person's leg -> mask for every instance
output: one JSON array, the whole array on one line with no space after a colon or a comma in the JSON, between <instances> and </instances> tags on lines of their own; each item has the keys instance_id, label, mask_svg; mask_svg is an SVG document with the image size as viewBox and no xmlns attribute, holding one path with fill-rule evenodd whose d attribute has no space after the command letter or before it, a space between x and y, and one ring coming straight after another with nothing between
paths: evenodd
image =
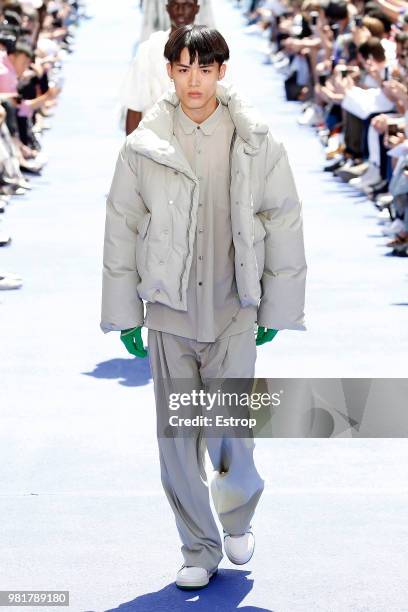
<instances>
[{"instance_id":1,"label":"person's leg","mask_svg":"<svg viewBox=\"0 0 408 612\"><path fill-rule=\"evenodd\" d=\"M213 427L206 434L206 442L208 451L214 470L211 482L211 491L214 505L224 530L231 535L239 535L244 533L250 528L255 509L264 488L264 482L258 472L254 463L253 453L255 445L251 429L239 427L228 428L226 432L217 434L217 428ZM254 331L251 330L220 340L208 346L203 352L200 374L208 392L215 392L220 386L220 379L226 380L221 389L227 393L237 393L240 398L251 394L256 360L256 347ZM216 413L234 416L234 408L217 405ZM249 411L240 407L235 412L244 418L249 416Z\"/></svg>"},{"instance_id":2,"label":"person's leg","mask_svg":"<svg viewBox=\"0 0 408 612\"><path fill-rule=\"evenodd\" d=\"M221 538L210 507L209 494L204 464L205 447L202 436L203 431L201 427L190 427L188 434L182 431L183 437L165 436L165 422L169 414L168 400L170 393L184 392L202 388L195 351L192 347L193 341L174 335L148 329L148 344L150 364L154 382L158 429L158 442L162 484L171 507L174 513L177 527L182 543L181 551L186 565L212 570L217 567L223 556Z\"/></svg>"}]
</instances>

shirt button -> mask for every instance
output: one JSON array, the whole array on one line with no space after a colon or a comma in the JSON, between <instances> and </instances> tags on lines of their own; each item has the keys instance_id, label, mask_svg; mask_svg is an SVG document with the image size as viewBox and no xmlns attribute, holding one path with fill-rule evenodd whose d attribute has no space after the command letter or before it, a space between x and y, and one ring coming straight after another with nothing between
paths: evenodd
<instances>
[{"instance_id":1,"label":"shirt button","mask_svg":"<svg viewBox=\"0 0 408 612\"><path fill-rule=\"evenodd\" d=\"M164 261L162 260L158 263L160 263L160 265L164 265Z\"/></svg>"},{"instance_id":2,"label":"shirt button","mask_svg":"<svg viewBox=\"0 0 408 612\"><path fill-rule=\"evenodd\" d=\"M169 204L171 205L175 202L173 200L169 200Z\"/></svg>"},{"instance_id":3,"label":"shirt button","mask_svg":"<svg viewBox=\"0 0 408 612\"><path fill-rule=\"evenodd\" d=\"M200 130L201 129L200 126L197 126L197 130Z\"/></svg>"},{"instance_id":4,"label":"shirt button","mask_svg":"<svg viewBox=\"0 0 408 612\"><path fill-rule=\"evenodd\" d=\"M238 235L241 235L241 233L242 232L238 231Z\"/></svg>"},{"instance_id":5,"label":"shirt button","mask_svg":"<svg viewBox=\"0 0 408 612\"><path fill-rule=\"evenodd\" d=\"M178 175L178 171L174 171L174 175Z\"/></svg>"},{"instance_id":6,"label":"shirt button","mask_svg":"<svg viewBox=\"0 0 408 612\"><path fill-rule=\"evenodd\" d=\"M244 264L243 265L242 261L240 265L243 266Z\"/></svg>"},{"instance_id":7,"label":"shirt button","mask_svg":"<svg viewBox=\"0 0 408 612\"><path fill-rule=\"evenodd\" d=\"M200 287L202 284L201 280L198 284Z\"/></svg>"},{"instance_id":8,"label":"shirt button","mask_svg":"<svg viewBox=\"0 0 408 612\"><path fill-rule=\"evenodd\" d=\"M202 258L204 257L200 255L198 258L200 260L204 259Z\"/></svg>"},{"instance_id":9,"label":"shirt button","mask_svg":"<svg viewBox=\"0 0 408 612\"><path fill-rule=\"evenodd\" d=\"M199 233L203 233L203 229L201 229L200 228Z\"/></svg>"},{"instance_id":10,"label":"shirt button","mask_svg":"<svg viewBox=\"0 0 408 612\"><path fill-rule=\"evenodd\" d=\"M239 201L234 202L237 204L235 205L239 205Z\"/></svg>"},{"instance_id":11,"label":"shirt button","mask_svg":"<svg viewBox=\"0 0 408 612\"><path fill-rule=\"evenodd\" d=\"M201 154L201 149L198 149L197 152L199 154Z\"/></svg>"},{"instance_id":12,"label":"shirt button","mask_svg":"<svg viewBox=\"0 0 408 612\"><path fill-rule=\"evenodd\" d=\"M202 207L204 205L201 203L199 203L199 207Z\"/></svg>"}]
</instances>

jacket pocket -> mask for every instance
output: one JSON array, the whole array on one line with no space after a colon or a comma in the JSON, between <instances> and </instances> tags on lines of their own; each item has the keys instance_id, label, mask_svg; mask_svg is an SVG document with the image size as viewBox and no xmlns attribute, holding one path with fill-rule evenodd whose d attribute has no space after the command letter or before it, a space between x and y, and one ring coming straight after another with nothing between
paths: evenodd
<instances>
[{"instance_id":1,"label":"jacket pocket","mask_svg":"<svg viewBox=\"0 0 408 612\"><path fill-rule=\"evenodd\" d=\"M149 237L148 232L151 220L151 213L149 212L145 215L144 215L137 225L136 250L136 266L140 277L143 278L146 269L147 259L147 253L148 241Z\"/></svg>"},{"instance_id":2,"label":"jacket pocket","mask_svg":"<svg viewBox=\"0 0 408 612\"><path fill-rule=\"evenodd\" d=\"M264 268L265 260L265 243L264 239L266 234L266 231L261 221L256 214L254 217L254 249L255 253L258 272L258 280L260 280L262 276Z\"/></svg>"}]
</instances>

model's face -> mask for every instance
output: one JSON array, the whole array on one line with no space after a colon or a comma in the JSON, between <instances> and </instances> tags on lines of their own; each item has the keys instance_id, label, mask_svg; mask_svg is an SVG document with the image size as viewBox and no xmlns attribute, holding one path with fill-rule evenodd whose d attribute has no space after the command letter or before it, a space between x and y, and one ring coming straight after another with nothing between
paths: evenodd
<instances>
[{"instance_id":1,"label":"model's face","mask_svg":"<svg viewBox=\"0 0 408 612\"><path fill-rule=\"evenodd\" d=\"M197 0L168 0L167 9L172 27L175 28L181 27L187 25L193 24L196 16L199 11L199 6Z\"/></svg>"},{"instance_id":2,"label":"model's face","mask_svg":"<svg viewBox=\"0 0 408 612\"><path fill-rule=\"evenodd\" d=\"M199 65L197 56L194 63L190 66L190 55L188 49L184 48L181 53L179 62L173 64L167 63L168 76L173 79L177 95L185 108L197 110L203 108L216 96L217 82L224 77L226 69L226 64L220 65L215 62L209 65Z\"/></svg>"}]
</instances>

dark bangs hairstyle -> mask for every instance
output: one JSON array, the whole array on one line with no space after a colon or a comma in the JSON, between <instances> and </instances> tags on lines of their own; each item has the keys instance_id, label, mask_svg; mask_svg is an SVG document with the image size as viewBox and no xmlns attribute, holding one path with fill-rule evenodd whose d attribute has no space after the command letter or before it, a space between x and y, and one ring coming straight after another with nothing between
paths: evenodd
<instances>
[{"instance_id":1,"label":"dark bangs hairstyle","mask_svg":"<svg viewBox=\"0 0 408 612\"><path fill-rule=\"evenodd\" d=\"M197 56L199 65L209 65L215 62L221 66L224 62L228 60L230 55L228 46L224 38L216 29L212 29L205 26L188 25L176 29L170 36L166 44L164 51L165 58L172 64L180 61L181 52L184 48L188 49L190 57L190 65L194 63Z\"/></svg>"}]
</instances>

